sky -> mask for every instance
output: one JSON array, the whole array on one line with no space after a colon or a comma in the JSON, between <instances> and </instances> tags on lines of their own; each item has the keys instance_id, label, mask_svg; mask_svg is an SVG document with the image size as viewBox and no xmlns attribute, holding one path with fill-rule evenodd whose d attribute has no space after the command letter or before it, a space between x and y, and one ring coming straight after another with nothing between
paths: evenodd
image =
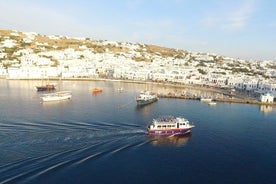
<instances>
[{"instance_id":1,"label":"sky","mask_svg":"<svg viewBox=\"0 0 276 184\"><path fill-rule=\"evenodd\" d=\"M213 53L220 55L234 58L260 60L276 60L276 1L272 0L0 0L0 29L11 29L26 32L35 32L45 35L60 35L74 37L84 37L99 40L105 40L136 43L150 44L196 52Z\"/></svg>"}]
</instances>

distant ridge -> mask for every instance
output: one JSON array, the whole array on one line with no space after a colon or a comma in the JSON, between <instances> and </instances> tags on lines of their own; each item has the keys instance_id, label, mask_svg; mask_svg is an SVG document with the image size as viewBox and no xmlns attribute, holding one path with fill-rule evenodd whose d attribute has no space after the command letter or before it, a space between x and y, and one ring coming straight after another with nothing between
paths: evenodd
<instances>
[{"instance_id":1,"label":"distant ridge","mask_svg":"<svg viewBox=\"0 0 276 184\"><path fill-rule=\"evenodd\" d=\"M221 60L222 56L214 54L209 53L191 52L186 50L180 49L169 48L155 45L135 43L123 42L119 42L103 40L94 40L90 38L81 38L71 37L56 35L43 35L33 32L22 32L14 30L0 30L0 40L1 42L7 39L14 40L15 47L14 51L22 49L33 49L35 53L56 50L63 50L68 48L77 50L92 49L94 53L100 53L109 52L115 54L122 54L133 50L141 54L135 55L132 59L136 61L151 61L151 56L157 56L165 58L168 57L172 57L177 59L196 60L200 60L196 57L193 57L193 55L207 55L214 58L214 59Z\"/></svg>"}]
</instances>

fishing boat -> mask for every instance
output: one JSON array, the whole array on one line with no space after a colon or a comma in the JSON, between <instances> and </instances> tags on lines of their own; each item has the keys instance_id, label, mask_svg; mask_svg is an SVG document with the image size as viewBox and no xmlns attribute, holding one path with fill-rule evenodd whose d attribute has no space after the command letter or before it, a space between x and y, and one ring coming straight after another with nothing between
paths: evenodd
<instances>
[{"instance_id":1,"label":"fishing boat","mask_svg":"<svg viewBox=\"0 0 276 184\"><path fill-rule=\"evenodd\" d=\"M36 86L38 92L39 91L48 91L55 90L55 84L45 84L47 85Z\"/></svg>"},{"instance_id":2,"label":"fishing boat","mask_svg":"<svg viewBox=\"0 0 276 184\"><path fill-rule=\"evenodd\" d=\"M37 91L50 91L55 90L55 84L51 83L49 83L49 77L46 83L45 85L44 79L45 81L45 77L43 77L41 81L41 85L37 86L36 87Z\"/></svg>"},{"instance_id":3,"label":"fishing boat","mask_svg":"<svg viewBox=\"0 0 276 184\"><path fill-rule=\"evenodd\" d=\"M150 91L141 91L139 95L139 96L136 97L137 106L138 105L144 105L152 103L157 101L158 100L158 96Z\"/></svg>"},{"instance_id":4,"label":"fishing boat","mask_svg":"<svg viewBox=\"0 0 276 184\"><path fill-rule=\"evenodd\" d=\"M167 116L163 116L165 117L160 117L156 119L153 119L152 123L148 126L148 134L151 135L181 135L186 134L191 132L191 130L194 126L195 125L191 125L189 121L186 119L182 117Z\"/></svg>"},{"instance_id":5,"label":"fishing boat","mask_svg":"<svg viewBox=\"0 0 276 184\"><path fill-rule=\"evenodd\" d=\"M72 94L71 91L58 91L60 92L53 93L49 93L42 96L41 98L43 102L58 101L60 101L70 99L72 98Z\"/></svg>"},{"instance_id":6,"label":"fishing boat","mask_svg":"<svg viewBox=\"0 0 276 184\"><path fill-rule=\"evenodd\" d=\"M103 90L98 88L94 88L92 91L93 94L101 93Z\"/></svg>"}]
</instances>

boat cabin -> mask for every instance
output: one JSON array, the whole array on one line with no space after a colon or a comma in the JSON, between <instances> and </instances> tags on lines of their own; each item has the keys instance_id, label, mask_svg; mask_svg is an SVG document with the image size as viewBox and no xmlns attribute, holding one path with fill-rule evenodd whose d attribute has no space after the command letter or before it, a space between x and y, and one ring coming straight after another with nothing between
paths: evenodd
<instances>
[{"instance_id":1,"label":"boat cabin","mask_svg":"<svg viewBox=\"0 0 276 184\"><path fill-rule=\"evenodd\" d=\"M183 128L187 128L185 127L189 126L189 122L187 120L178 118L175 120L169 120L168 122L166 121L163 122L159 120L155 120L152 122L154 123L149 126L150 129L170 129Z\"/></svg>"}]
</instances>

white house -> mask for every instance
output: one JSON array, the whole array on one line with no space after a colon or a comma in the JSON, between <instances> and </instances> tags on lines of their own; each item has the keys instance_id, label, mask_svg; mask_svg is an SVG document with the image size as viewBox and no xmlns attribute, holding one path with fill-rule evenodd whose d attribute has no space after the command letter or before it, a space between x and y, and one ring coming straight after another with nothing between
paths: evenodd
<instances>
[{"instance_id":1,"label":"white house","mask_svg":"<svg viewBox=\"0 0 276 184\"><path fill-rule=\"evenodd\" d=\"M260 101L262 102L269 103L273 103L274 101L274 96L269 93L265 93L267 94L262 94L260 97Z\"/></svg>"}]
</instances>

